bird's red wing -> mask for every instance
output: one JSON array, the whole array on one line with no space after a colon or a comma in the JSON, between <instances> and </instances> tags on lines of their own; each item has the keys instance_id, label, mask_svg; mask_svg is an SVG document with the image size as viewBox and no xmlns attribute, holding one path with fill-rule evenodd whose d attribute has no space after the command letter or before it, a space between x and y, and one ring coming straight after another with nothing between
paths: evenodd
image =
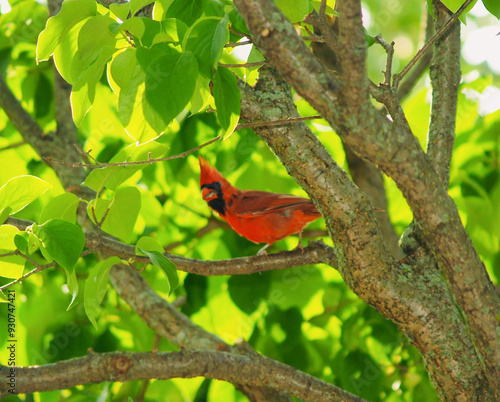
<instances>
[{"instance_id":1,"label":"bird's red wing","mask_svg":"<svg viewBox=\"0 0 500 402\"><path fill-rule=\"evenodd\" d=\"M305 214L320 215L313 203L309 199L297 196L261 191L243 191L235 201L233 207L233 214L243 217L246 216L257 216L280 212L293 208L300 208Z\"/></svg>"}]
</instances>

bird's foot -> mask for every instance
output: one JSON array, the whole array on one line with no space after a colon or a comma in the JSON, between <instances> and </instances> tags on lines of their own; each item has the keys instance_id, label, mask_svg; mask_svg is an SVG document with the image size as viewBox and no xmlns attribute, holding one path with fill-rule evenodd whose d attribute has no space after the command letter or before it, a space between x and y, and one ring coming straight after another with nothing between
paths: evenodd
<instances>
[{"instance_id":1,"label":"bird's foot","mask_svg":"<svg viewBox=\"0 0 500 402\"><path fill-rule=\"evenodd\" d=\"M266 244L265 246L258 251L257 256L267 256L266 248L269 247L269 244Z\"/></svg>"},{"instance_id":2,"label":"bird's foot","mask_svg":"<svg viewBox=\"0 0 500 402\"><path fill-rule=\"evenodd\" d=\"M295 248L294 250L300 249L301 253L304 253L304 249L302 243L302 232L303 231L299 232L299 240L298 244Z\"/></svg>"}]
</instances>

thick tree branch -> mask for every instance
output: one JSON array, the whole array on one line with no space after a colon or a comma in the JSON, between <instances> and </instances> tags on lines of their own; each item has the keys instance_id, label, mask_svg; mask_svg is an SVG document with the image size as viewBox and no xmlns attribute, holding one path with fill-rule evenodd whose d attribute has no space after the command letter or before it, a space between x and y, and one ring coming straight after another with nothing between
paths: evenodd
<instances>
[{"instance_id":1,"label":"thick tree branch","mask_svg":"<svg viewBox=\"0 0 500 402\"><path fill-rule=\"evenodd\" d=\"M410 260L404 260L400 263L390 263L390 257L383 249L377 229L370 219L370 213L363 210L367 203L365 199L342 170L326 156L324 148L304 124L297 124L290 127L256 129L257 134L265 140L301 185L313 198L322 200L325 219L332 236L339 245L335 249L340 258L339 269L347 283L361 298L395 321L423 354L439 394L452 400L465 393L491 395L472 343L469 338L460 313L456 307L438 270L422 268ZM254 88L244 87L242 102L242 119L266 119L268 113L276 113L276 104L288 117L296 112L289 88L283 80L264 69L260 71L259 84ZM461 341L449 343L450 333L452 338ZM460 368L450 372L449 367ZM450 355L456 361L450 362Z\"/></svg>"},{"instance_id":2,"label":"thick tree branch","mask_svg":"<svg viewBox=\"0 0 500 402\"><path fill-rule=\"evenodd\" d=\"M297 35L291 25L273 3L262 0L235 0L235 4L249 27L255 44L304 98L327 119L335 130L356 153L377 165L389 176L393 178L410 205L432 251L436 256L452 292L466 319L473 339L493 388L500 389L500 324L496 318L500 306L500 302L489 277L471 241L460 220L457 209L427 157L422 151L416 138L403 125L391 123L370 104L367 92L354 86L339 92L339 84L315 58L310 57L309 49ZM361 20L354 11L347 15L351 22ZM318 185L328 189L328 178L318 180ZM358 60L360 49L354 48L352 60ZM322 209L328 208L319 197L315 200ZM352 261L347 255L347 261L353 265L359 258L352 254ZM316 177L319 171L315 170L310 177ZM341 59L350 57L350 52ZM328 224L328 214L324 214Z\"/></svg>"},{"instance_id":3,"label":"thick tree branch","mask_svg":"<svg viewBox=\"0 0 500 402\"><path fill-rule=\"evenodd\" d=\"M343 77L346 83L346 89L352 96L345 98L345 101L353 111L362 109L369 100L369 82L366 67L367 45L362 22L361 0L350 0L348 1L342 1L338 3L339 22L340 26L339 51Z\"/></svg>"},{"instance_id":4,"label":"thick tree branch","mask_svg":"<svg viewBox=\"0 0 500 402\"><path fill-rule=\"evenodd\" d=\"M427 152L434 168L443 182L447 187L449 180L449 172L455 136L455 122L456 118L458 89L461 77L460 64L460 22L456 19L451 25L447 34L436 41L434 55L430 71L432 86L432 101L431 118L427 143ZM434 7L438 29L450 20L451 14L447 8L439 1L434 1Z\"/></svg>"},{"instance_id":5,"label":"thick tree branch","mask_svg":"<svg viewBox=\"0 0 500 402\"><path fill-rule=\"evenodd\" d=\"M84 357L41 366L27 367L16 367L17 393L30 393L38 391L48 391L68 388L73 386L106 381L117 381L121 382L150 379L191 378L200 376L232 382L239 382L247 385L260 387L264 386L287 391L294 395L307 401L362 401L362 399L294 368L259 355L235 355L225 352L192 350L166 353L141 353L117 352L100 354L92 353ZM0 386L1 396L7 396L8 383L4 380ZM2 365L0 372L3 378L7 378L11 368Z\"/></svg>"},{"instance_id":6,"label":"thick tree branch","mask_svg":"<svg viewBox=\"0 0 500 402\"><path fill-rule=\"evenodd\" d=\"M399 259L403 257L403 253L399 245L399 239L390 220L388 212L388 203L384 183L383 175L376 166L355 154L349 147L344 144L344 148L351 175L357 186L366 193L368 198L374 207L385 211L376 214L377 219L381 229L387 247L394 258Z\"/></svg>"},{"instance_id":7,"label":"thick tree branch","mask_svg":"<svg viewBox=\"0 0 500 402\"><path fill-rule=\"evenodd\" d=\"M343 142L350 173L355 183L367 194L368 198L374 207L382 210L387 211L388 207L383 178L383 175L377 167L355 154L348 145ZM399 239L390 220L387 212L375 214L377 219L387 246L392 256L398 259L404 257L399 245ZM324 63L329 69L333 67L338 68L338 62L336 54L333 51L333 47L322 44L317 44L312 47L314 55ZM316 22L325 36L330 35L334 38L333 29L338 28L338 18L332 27L327 23L325 18L313 13L312 23Z\"/></svg>"},{"instance_id":8,"label":"thick tree branch","mask_svg":"<svg viewBox=\"0 0 500 402\"><path fill-rule=\"evenodd\" d=\"M303 252L299 249L261 256L245 257L227 260L209 261L186 258L167 253L164 254L176 265L177 269L194 274L206 276L229 275L241 275L289 268L297 266L324 263L335 266L335 258L332 247L326 246L321 240L316 242L310 242L308 246L304 248ZM149 262L148 258L135 256L135 250L134 246L127 245L106 237L102 237L102 241L100 247L95 233L91 233L87 235L87 246L98 246L100 251L111 255L115 255L123 259L132 258L136 261L141 262Z\"/></svg>"},{"instance_id":9,"label":"thick tree branch","mask_svg":"<svg viewBox=\"0 0 500 402\"><path fill-rule=\"evenodd\" d=\"M323 263L334 267L338 264L332 247L326 245L321 241L311 241L302 251L298 249L260 256L245 257L226 260L207 261L183 257L168 253L163 254L176 265L177 269L194 274L206 276L229 275L241 275L289 268L297 266L308 265ZM87 232L85 246L90 250L120 257L125 260L132 259L137 262L150 262L147 257L135 256L135 246L126 244L107 236L100 236L95 232ZM33 222L10 217L5 222L22 230L31 225Z\"/></svg>"}]
</instances>

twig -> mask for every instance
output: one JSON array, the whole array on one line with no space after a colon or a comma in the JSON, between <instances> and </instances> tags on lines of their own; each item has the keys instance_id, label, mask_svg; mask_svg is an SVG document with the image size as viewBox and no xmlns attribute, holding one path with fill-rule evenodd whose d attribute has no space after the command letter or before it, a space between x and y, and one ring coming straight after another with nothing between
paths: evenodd
<instances>
[{"instance_id":1,"label":"twig","mask_svg":"<svg viewBox=\"0 0 500 402\"><path fill-rule=\"evenodd\" d=\"M242 63L233 64L229 64L219 63L219 65L225 67L240 68L252 67L265 65L268 63L265 61L259 61L261 62Z\"/></svg>"},{"instance_id":2,"label":"twig","mask_svg":"<svg viewBox=\"0 0 500 402\"><path fill-rule=\"evenodd\" d=\"M96 200L91 206L91 210L93 218L97 228L98 238L99 245L100 243L102 234L102 230L101 227L107 216L109 212L111 203L108 207L107 207L101 219L99 221L97 218L95 208L98 198L96 198Z\"/></svg>"},{"instance_id":3,"label":"twig","mask_svg":"<svg viewBox=\"0 0 500 402\"><path fill-rule=\"evenodd\" d=\"M0 255L0 257L11 255L17 255L23 258L29 262L37 268L32 270L26 274L15 280L0 287L0 291L1 291L16 284L21 282L30 276L38 272L40 272L46 269L57 265L57 262L53 262L48 264L42 265L33 259L24 254L20 250L15 250L15 251Z\"/></svg>"},{"instance_id":4,"label":"twig","mask_svg":"<svg viewBox=\"0 0 500 402\"><path fill-rule=\"evenodd\" d=\"M27 141L19 141L21 142L14 143L0 148L0 152L5 151L3 150L13 149L21 146L27 144Z\"/></svg>"},{"instance_id":5,"label":"twig","mask_svg":"<svg viewBox=\"0 0 500 402\"><path fill-rule=\"evenodd\" d=\"M230 26L229 25L229 30L234 34L241 37L246 37L247 35L243 33L236 31Z\"/></svg>"},{"instance_id":6,"label":"twig","mask_svg":"<svg viewBox=\"0 0 500 402\"><path fill-rule=\"evenodd\" d=\"M89 151L84 151L76 144L74 145L76 150L81 156L86 158L87 160L91 160L95 163L98 164L98 161L89 153L93 150L91 149L87 150Z\"/></svg>"},{"instance_id":7,"label":"twig","mask_svg":"<svg viewBox=\"0 0 500 402\"><path fill-rule=\"evenodd\" d=\"M59 265L56 261L46 264L42 265L33 259L27 256L18 250L8 253L0 255L2 257L9 255L18 255L25 259L29 262L36 267L36 268L25 274L21 277L0 287L0 292L18 283L20 283L35 273L40 272L44 270ZM95 247L93 250L86 250L81 253L80 257L87 255L95 251Z\"/></svg>"},{"instance_id":8,"label":"twig","mask_svg":"<svg viewBox=\"0 0 500 402\"><path fill-rule=\"evenodd\" d=\"M315 34L311 31L307 25L304 25L303 27L308 34L312 36L315 36Z\"/></svg>"},{"instance_id":9,"label":"twig","mask_svg":"<svg viewBox=\"0 0 500 402\"><path fill-rule=\"evenodd\" d=\"M387 53L386 68L384 72L385 81L383 85L390 86L391 82L392 72L392 65L394 53L394 46L395 42L393 40L390 45L383 39L381 34L375 36L375 41L383 47Z\"/></svg>"},{"instance_id":10,"label":"twig","mask_svg":"<svg viewBox=\"0 0 500 402\"><path fill-rule=\"evenodd\" d=\"M221 139L223 137L220 135L209 141L194 148L179 154L169 156L160 158L148 158L148 160L142 161L121 162L107 163L99 163L95 165L80 163L73 164L73 167L81 166L94 168L98 167L119 166L127 166L136 165L149 164L164 161L175 159L184 158L189 155Z\"/></svg>"},{"instance_id":11,"label":"twig","mask_svg":"<svg viewBox=\"0 0 500 402\"><path fill-rule=\"evenodd\" d=\"M406 97L428 67L433 56L433 50L431 47L423 56L411 70L406 76L404 80L400 84L398 88L397 94L400 101ZM425 21L425 35L424 39L421 43L426 43L432 36L434 32L434 20L432 16L425 11L425 18L423 18ZM426 6L423 2L422 8L426 9Z\"/></svg>"},{"instance_id":12,"label":"twig","mask_svg":"<svg viewBox=\"0 0 500 402\"><path fill-rule=\"evenodd\" d=\"M427 51L434 43L437 40L449 29L451 25L460 15L472 2L474 0L466 0L463 4L448 20L431 38L417 53L413 58L403 69L400 73L394 75L393 80L393 86L397 88L399 84L402 79L408 72Z\"/></svg>"},{"instance_id":13,"label":"twig","mask_svg":"<svg viewBox=\"0 0 500 402\"><path fill-rule=\"evenodd\" d=\"M148 160L140 161L106 163L89 164L83 163L77 163L73 164L73 167L78 167L82 166L85 167L98 168L114 166L127 166L149 164L175 159L184 158L189 155L221 139L221 134L219 136L203 144L182 153L160 158L152 158L148 157ZM245 128L249 128L287 124L292 124L299 121L318 119L322 118L321 114L312 116L298 117L281 120L262 122L239 124L235 129L235 131ZM84 153L89 157L88 153Z\"/></svg>"},{"instance_id":14,"label":"twig","mask_svg":"<svg viewBox=\"0 0 500 402\"><path fill-rule=\"evenodd\" d=\"M339 53L338 42L336 36L326 18L324 14L322 15L318 14L314 9L313 12L306 17L305 22L310 24L318 28L321 32L323 36L324 41L337 57L340 57Z\"/></svg>"},{"instance_id":15,"label":"twig","mask_svg":"<svg viewBox=\"0 0 500 402\"><path fill-rule=\"evenodd\" d=\"M250 40L242 42L230 42L223 46L227 48L234 47L249 45L253 44L254 43Z\"/></svg>"}]
</instances>

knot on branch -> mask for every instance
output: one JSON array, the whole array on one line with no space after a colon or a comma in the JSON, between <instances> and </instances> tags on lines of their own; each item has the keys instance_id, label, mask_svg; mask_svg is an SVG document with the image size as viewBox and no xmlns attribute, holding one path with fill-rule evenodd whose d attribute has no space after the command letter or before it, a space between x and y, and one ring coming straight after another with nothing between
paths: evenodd
<instances>
[{"instance_id":1,"label":"knot on branch","mask_svg":"<svg viewBox=\"0 0 500 402\"><path fill-rule=\"evenodd\" d=\"M112 364L114 371L118 374L122 375L127 374L130 368L133 364L132 360L129 357L125 356L119 356L115 358L114 358L112 362Z\"/></svg>"}]
</instances>

